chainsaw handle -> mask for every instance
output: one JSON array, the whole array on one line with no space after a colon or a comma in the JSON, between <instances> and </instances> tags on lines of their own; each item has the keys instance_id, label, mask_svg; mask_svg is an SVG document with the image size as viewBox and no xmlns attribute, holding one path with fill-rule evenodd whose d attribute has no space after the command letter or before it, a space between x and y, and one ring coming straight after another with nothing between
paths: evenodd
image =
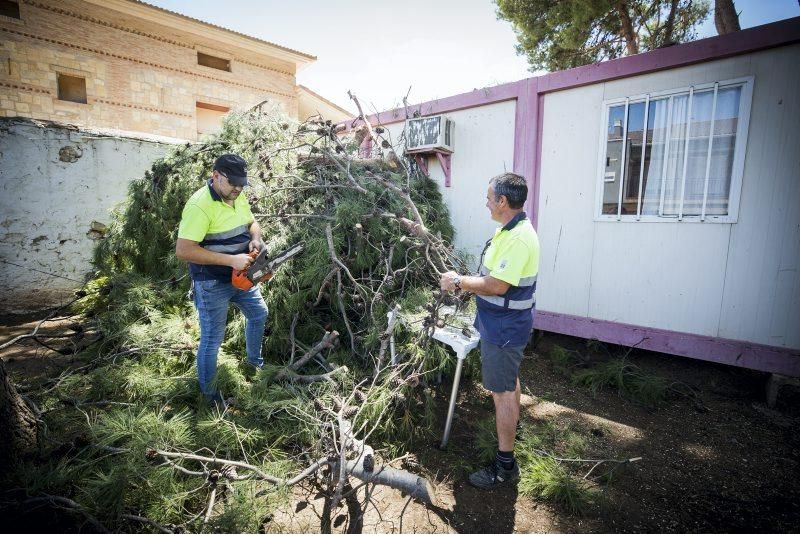
<instances>
[{"instance_id":1,"label":"chainsaw handle","mask_svg":"<svg viewBox=\"0 0 800 534\"><path fill-rule=\"evenodd\" d=\"M231 281L233 286L239 289L245 290L250 289L253 285L247 276L247 269L241 270L233 269L232 274ZM257 250L252 250L247 255L251 258L251 262L256 259L259 251Z\"/></svg>"}]
</instances>

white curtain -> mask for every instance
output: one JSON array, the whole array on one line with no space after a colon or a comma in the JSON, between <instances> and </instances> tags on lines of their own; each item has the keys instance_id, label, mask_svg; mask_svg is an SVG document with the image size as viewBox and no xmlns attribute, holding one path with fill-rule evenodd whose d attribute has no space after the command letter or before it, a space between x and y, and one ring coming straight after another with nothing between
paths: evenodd
<instances>
[{"instance_id":1,"label":"white curtain","mask_svg":"<svg viewBox=\"0 0 800 534\"><path fill-rule=\"evenodd\" d=\"M686 173L686 179L683 206L683 215L690 216L700 216L702 209L710 134L714 96L713 89L694 93L691 106L692 111L690 132L689 151Z\"/></svg>"},{"instance_id":2,"label":"white curtain","mask_svg":"<svg viewBox=\"0 0 800 534\"><path fill-rule=\"evenodd\" d=\"M718 91L715 117L714 138L712 148L711 161L706 208L706 215L726 215L728 211L728 205L733 166L733 162L742 86L721 89Z\"/></svg>"},{"instance_id":3,"label":"white curtain","mask_svg":"<svg viewBox=\"0 0 800 534\"><path fill-rule=\"evenodd\" d=\"M672 97L671 130L666 165L665 189L663 210L662 215L671 216L677 216L679 208L686 138L686 132L689 97L688 93Z\"/></svg>"},{"instance_id":4,"label":"white curtain","mask_svg":"<svg viewBox=\"0 0 800 534\"><path fill-rule=\"evenodd\" d=\"M647 132L650 149L648 156L645 160L644 181L644 190L642 196L641 214L646 215L658 215L665 151L666 133L668 121L669 99L658 99L650 101L649 117L652 117L652 129Z\"/></svg>"}]
</instances>

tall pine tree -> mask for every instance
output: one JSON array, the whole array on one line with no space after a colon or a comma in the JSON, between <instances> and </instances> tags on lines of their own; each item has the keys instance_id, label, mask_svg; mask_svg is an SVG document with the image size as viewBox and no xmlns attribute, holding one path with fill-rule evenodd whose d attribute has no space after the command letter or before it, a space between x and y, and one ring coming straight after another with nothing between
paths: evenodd
<instances>
[{"instance_id":1,"label":"tall pine tree","mask_svg":"<svg viewBox=\"0 0 800 534\"><path fill-rule=\"evenodd\" d=\"M496 0L498 18L512 23L518 39L517 52L527 56L531 71L543 70L556 71L638 53L691 40L696 37L695 29L709 14L708 0Z\"/></svg>"}]
</instances>

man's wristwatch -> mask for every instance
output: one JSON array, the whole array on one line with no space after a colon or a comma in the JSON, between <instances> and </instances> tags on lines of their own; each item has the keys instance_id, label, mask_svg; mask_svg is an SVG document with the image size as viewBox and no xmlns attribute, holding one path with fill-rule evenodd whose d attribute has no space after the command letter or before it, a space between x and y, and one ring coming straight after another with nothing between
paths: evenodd
<instances>
[{"instance_id":1,"label":"man's wristwatch","mask_svg":"<svg viewBox=\"0 0 800 534\"><path fill-rule=\"evenodd\" d=\"M457 290L461 290L461 275L457 275L452 278L452 279L454 286Z\"/></svg>"}]
</instances>

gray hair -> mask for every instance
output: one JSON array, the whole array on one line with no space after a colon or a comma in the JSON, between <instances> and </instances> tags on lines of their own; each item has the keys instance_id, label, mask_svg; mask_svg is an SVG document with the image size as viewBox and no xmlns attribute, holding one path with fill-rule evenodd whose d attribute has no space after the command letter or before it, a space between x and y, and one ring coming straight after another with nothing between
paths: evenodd
<instances>
[{"instance_id":1,"label":"gray hair","mask_svg":"<svg viewBox=\"0 0 800 534\"><path fill-rule=\"evenodd\" d=\"M527 198L528 192L528 188L525 178L520 175L513 173L507 172L494 177L490 180L489 185L493 188L495 195L495 200L498 201L501 196L505 196L511 209L518 209L522 208Z\"/></svg>"}]
</instances>

